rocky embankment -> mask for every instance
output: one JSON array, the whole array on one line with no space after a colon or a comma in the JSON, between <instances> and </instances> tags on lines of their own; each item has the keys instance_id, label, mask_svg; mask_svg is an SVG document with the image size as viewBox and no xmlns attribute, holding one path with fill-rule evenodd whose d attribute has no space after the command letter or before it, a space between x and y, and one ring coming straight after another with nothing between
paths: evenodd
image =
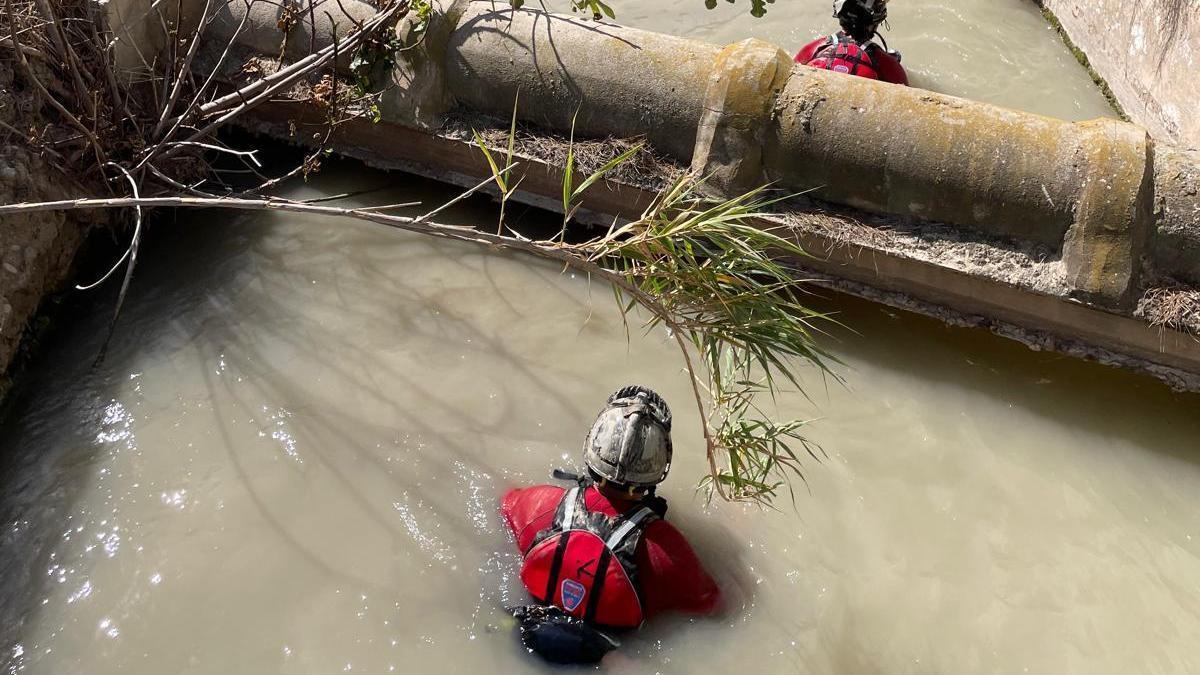
<instances>
[{"instance_id":1,"label":"rocky embankment","mask_svg":"<svg viewBox=\"0 0 1200 675\"><path fill-rule=\"evenodd\" d=\"M107 222L107 214L92 212L50 212L0 215L0 399L7 392L22 340L33 328L30 323L44 300L70 286L74 260L89 232L98 225ZM67 194L80 194L83 187L68 178L52 157L42 156L31 150L21 137L44 132L55 125L55 114L38 103L40 99L15 64L10 61L0 63L0 201L7 204L58 199ZM30 64L39 80L53 88L55 80L51 70L31 58Z\"/></svg>"}]
</instances>

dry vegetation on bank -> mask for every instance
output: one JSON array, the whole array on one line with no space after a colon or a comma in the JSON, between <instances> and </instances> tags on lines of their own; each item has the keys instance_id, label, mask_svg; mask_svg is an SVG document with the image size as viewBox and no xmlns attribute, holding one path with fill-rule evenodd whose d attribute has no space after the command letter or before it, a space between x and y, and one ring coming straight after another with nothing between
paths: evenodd
<instances>
[{"instance_id":1,"label":"dry vegetation on bank","mask_svg":"<svg viewBox=\"0 0 1200 675\"><path fill-rule=\"evenodd\" d=\"M1139 302L1136 311L1136 316L1144 319L1154 326L1186 332L1194 336L1200 337L1200 291L1192 287L1170 282L1160 282L1147 290Z\"/></svg>"}]
</instances>

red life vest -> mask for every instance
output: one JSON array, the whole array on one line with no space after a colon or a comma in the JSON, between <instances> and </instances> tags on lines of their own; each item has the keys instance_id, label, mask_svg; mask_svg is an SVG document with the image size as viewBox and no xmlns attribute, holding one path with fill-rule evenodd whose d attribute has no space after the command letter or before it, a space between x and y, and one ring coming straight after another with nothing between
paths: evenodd
<instances>
[{"instance_id":1,"label":"red life vest","mask_svg":"<svg viewBox=\"0 0 1200 675\"><path fill-rule=\"evenodd\" d=\"M588 511L585 503L586 483L567 490L560 502L551 526L537 534L525 556L520 579L538 604L557 606L569 614L597 626L616 629L637 628L643 621L643 609L637 582L636 550L645 526L659 515L645 503L614 519L602 513Z\"/></svg>"},{"instance_id":2,"label":"red life vest","mask_svg":"<svg viewBox=\"0 0 1200 675\"><path fill-rule=\"evenodd\" d=\"M830 70L876 80L880 79L879 69L873 54L873 48L878 48L874 43L868 42L864 46L845 34L831 35L824 46L818 50L808 65L816 68Z\"/></svg>"}]
</instances>

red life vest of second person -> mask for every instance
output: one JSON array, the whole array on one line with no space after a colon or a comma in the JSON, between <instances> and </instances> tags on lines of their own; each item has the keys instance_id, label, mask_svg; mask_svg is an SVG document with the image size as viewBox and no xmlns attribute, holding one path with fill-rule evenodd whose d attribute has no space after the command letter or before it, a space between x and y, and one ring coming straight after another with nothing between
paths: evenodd
<instances>
[{"instance_id":1,"label":"red life vest of second person","mask_svg":"<svg viewBox=\"0 0 1200 675\"><path fill-rule=\"evenodd\" d=\"M820 48L808 64L813 67L844 73L876 80L880 79L879 68L872 53L872 47L877 47L873 43L861 44L845 34L831 35L824 46Z\"/></svg>"},{"instance_id":2,"label":"red life vest of second person","mask_svg":"<svg viewBox=\"0 0 1200 675\"><path fill-rule=\"evenodd\" d=\"M644 503L615 518L587 510L585 502L586 483L567 490L560 502L551 525L536 536L525 555L520 579L536 601L544 605L553 605L595 626L618 629L639 628L644 618L638 585L635 555L643 530L658 514Z\"/></svg>"}]
</instances>

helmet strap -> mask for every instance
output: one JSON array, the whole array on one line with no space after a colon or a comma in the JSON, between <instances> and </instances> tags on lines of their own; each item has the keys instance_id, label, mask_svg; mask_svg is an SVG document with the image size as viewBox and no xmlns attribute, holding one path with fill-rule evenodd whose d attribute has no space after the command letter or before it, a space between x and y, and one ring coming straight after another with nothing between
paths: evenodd
<instances>
[{"instance_id":1,"label":"helmet strap","mask_svg":"<svg viewBox=\"0 0 1200 675\"><path fill-rule=\"evenodd\" d=\"M579 483L581 484L587 479L583 475L557 468L551 471L551 477L556 480Z\"/></svg>"},{"instance_id":2,"label":"helmet strap","mask_svg":"<svg viewBox=\"0 0 1200 675\"><path fill-rule=\"evenodd\" d=\"M655 486L645 487L640 487L633 485L625 485L616 483L596 474L592 471L592 477L595 485L599 488L605 488L611 491L621 493L632 499L646 496L653 495L655 491Z\"/></svg>"}]
</instances>

